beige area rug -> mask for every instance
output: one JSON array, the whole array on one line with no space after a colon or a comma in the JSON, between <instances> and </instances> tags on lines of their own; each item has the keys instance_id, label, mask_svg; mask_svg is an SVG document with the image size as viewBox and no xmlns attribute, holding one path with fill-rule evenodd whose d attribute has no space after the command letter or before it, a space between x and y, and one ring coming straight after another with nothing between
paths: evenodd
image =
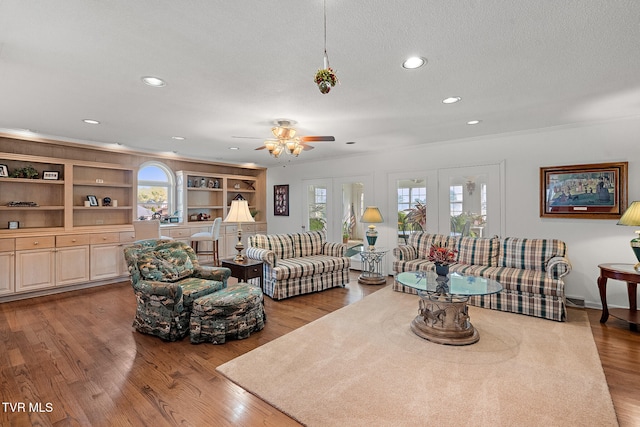
<instances>
[{"instance_id":1,"label":"beige area rug","mask_svg":"<svg viewBox=\"0 0 640 427\"><path fill-rule=\"evenodd\" d=\"M392 291L388 286L356 303L343 308L220 366L217 370L236 383L302 423L311 426L608 426L618 425L608 388L585 312L571 311L569 321L563 323L485 309L470 307L470 320L480 332L480 342L469 346L456 347L435 344L418 337L410 329L410 322L417 313L419 297Z\"/></svg>"}]
</instances>

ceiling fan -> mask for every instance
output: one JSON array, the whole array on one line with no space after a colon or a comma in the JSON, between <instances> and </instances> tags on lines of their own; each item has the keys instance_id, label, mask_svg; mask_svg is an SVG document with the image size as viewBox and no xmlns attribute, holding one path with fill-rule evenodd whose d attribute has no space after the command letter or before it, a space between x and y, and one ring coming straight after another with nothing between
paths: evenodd
<instances>
[{"instance_id":1,"label":"ceiling fan","mask_svg":"<svg viewBox=\"0 0 640 427\"><path fill-rule=\"evenodd\" d=\"M275 138L265 140L264 144L255 150L267 149L271 155L277 158L284 152L285 152L297 157L301 152L314 149L314 147L306 143L311 142L335 141L335 137L331 136L296 136L297 130L292 126L296 124L296 121L285 119L278 119L273 122L275 126L271 130Z\"/></svg>"}]
</instances>

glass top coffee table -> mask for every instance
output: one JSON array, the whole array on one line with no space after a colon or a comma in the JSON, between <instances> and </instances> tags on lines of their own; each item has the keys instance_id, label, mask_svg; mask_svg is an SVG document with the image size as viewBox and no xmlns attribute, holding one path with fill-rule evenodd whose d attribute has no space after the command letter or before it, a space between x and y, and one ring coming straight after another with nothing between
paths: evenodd
<instances>
[{"instance_id":1,"label":"glass top coffee table","mask_svg":"<svg viewBox=\"0 0 640 427\"><path fill-rule=\"evenodd\" d=\"M502 286L495 280L452 273L447 276L439 276L434 272L404 272L397 275L396 279L400 284L417 290L420 298L419 305L419 314L412 320L411 329L415 334L430 341L441 344L454 345L468 345L479 341L479 333L469 321L467 302L470 296L492 294L502 291Z\"/></svg>"}]
</instances>

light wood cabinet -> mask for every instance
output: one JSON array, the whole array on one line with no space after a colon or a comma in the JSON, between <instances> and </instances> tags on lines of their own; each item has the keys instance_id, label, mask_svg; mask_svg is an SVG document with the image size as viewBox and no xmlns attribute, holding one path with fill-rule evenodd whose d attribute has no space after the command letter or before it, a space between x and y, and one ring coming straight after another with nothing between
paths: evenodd
<instances>
[{"instance_id":1,"label":"light wood cabinet","mask_svg":"<svg viewBox=\"0 0 640 427\"><path fill-rule=\"evenodd\" d=\"M13 250L13 243L10 251L4 249L0 243L0 295L12 294L15 290L15 253ZM13 241L13 239L1 239L4 240L9 240Z\"/></svg>"},{"instance_id":2,"label":"light wood cabinet","mask_svg":"<svg viewBox=\"0 0 640 427\"><path fill-rule=\"evenodd\" d=\"M90 278L89 273L90 269L89 262L90 256L89 245L83 245L79 246L72 246L56 249L56 286L65 286L87 282Z\"/></svg>"},{"instance_id":3,"label":"light wood cabinet","mask_svg":"<svg viewBox=\"0 0 640 427\"><path fill-rule=\"evenodd\" d=\"M31 291L41 289L50 288L55 286L55 249L51 247L39 249L16 251L15 256L16 269L15 286L17 292Z\"/></svg>"}]
</instances>

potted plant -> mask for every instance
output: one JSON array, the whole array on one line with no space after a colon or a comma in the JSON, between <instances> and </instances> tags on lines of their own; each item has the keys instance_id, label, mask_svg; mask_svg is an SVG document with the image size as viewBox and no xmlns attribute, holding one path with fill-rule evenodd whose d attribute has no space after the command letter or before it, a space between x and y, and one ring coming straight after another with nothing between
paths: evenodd
<instances>
[{"instance_id":1,"label":"potted plant","mask_svg":"<svg viewBox=\"0 0 640 427\"><path fill-rule=\"evenodd\" d=\"M430 261L435 263L436 273L440 276L446 276L449 271L449 265L456 262L456 255L458 251L454 249L450 249L446 247L438 245L431 245L427 258Z\"/></svg>"},{"instance_id":2,"label":"potted plant","mask_svg":"<svg viewBox=\"0 0 640 427\"><path fill-rule=\"evenodd\" d=\"M320 92L324 94L329 93L330 89L335 86L336 83L338 83L338 79L335 73L330 66L323 69L319 69L315 75L314 81L318 86Z\"/></svg>"},{"instance_id":3,"label":"potted plant","mask_svg":"<svg viewBox=\"0 0 640 427\"><path fill-rule=\"evenodd\" d=\"M417 201L414 207L406 210L407 212L405 219L406 224L411 226L412 231L424 231L426 225L427 213L427 209L426 204L419 201Z\"/></svg>"},{"instance_id":4,"label":"potted plant","mask_svg":"<svg viewBox=\"0 0 640 427\"><path fill-rule=\"evenodd\" d=\"M349 224L348 220L343 223L342 236L343 243L347 243L350 237Z\"/></svg>"}]
</instances>

